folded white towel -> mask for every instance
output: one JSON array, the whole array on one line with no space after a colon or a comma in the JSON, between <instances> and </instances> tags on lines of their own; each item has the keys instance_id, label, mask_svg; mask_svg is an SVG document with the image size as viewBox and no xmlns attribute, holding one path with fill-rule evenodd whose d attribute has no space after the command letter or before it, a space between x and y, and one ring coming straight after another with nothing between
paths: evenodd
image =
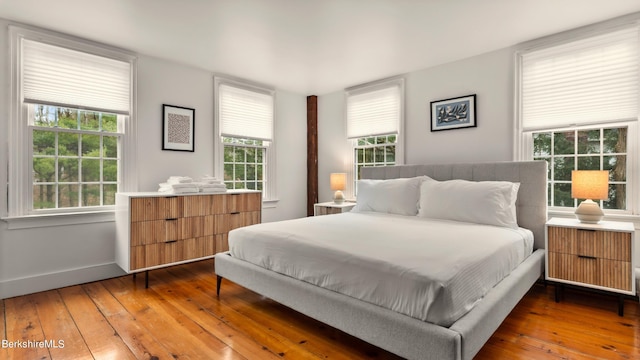
<instances>
[{"instance_id":1,"label":"folded white towel","mask_svg":"<svg viewBox=\"0 0 640 360\"><path fill-rule=\"evenodd\" d=\"M202 184L223 184L223 182L219 180L214 180L216 181L210 180L203 180L199 182Z\"/></svg>"},{"instance_id":2,"label":"folded white towel","mask_svg":"<svg viewBox=\"0 0 640 360\"><path fill-rule=\"evenodd\" d=\"M211 177L211 176L206 175L201 178L200 182L206 184L222 184L223 182L223 181L215 177Z\"/></svg>"},{"instance_id":3,"label":"folded white towel","mask_svg":"<svg viewBox=\"0 0 640 360\"><path fill-rule=\"evenodd\" d=\"M166 182L168 183L161 183L160 182L159 187L164 188L178 189L181 188L190 188L197 187L197 185L193 183L170 183Z\"/></svg>"},{"instance_id":4,"label":"folded white towel","mask_svg":"<svg viewBox=\"0 0 640 360\"><path fill-rule=\"evenodd\" d=\"M189 177L183 176L171 176L167 179L167 183L172 184L192 183L193 181L193 179Z\"/></svg>"}]
</instances>

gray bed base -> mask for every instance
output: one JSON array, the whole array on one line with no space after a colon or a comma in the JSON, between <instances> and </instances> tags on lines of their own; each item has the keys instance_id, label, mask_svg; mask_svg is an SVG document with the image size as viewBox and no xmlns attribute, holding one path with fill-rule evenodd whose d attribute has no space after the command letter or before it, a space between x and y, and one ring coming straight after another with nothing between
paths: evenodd
<instances>
[{"instance_id":1,"label":"gray bed base","mask_svg":"<svg viewBox=\"0 0 640 360\"><path fill-rule=\"evenodd\" d=\"M546 218L547 183L546 162L531 161L470 164L426 165L405 165L382 168L363 168L363 177L381 179L427 175L437 180L462 179L479 181L488 180L500 180L517 181L521 183L517 203L519 224L534 231L535 252L498 284L470 311L448 328L421 321L290 277L267 270L247 262L231 257L228 252L217 254L215 258L215 270L218 277L218 293L220 289L220 281L225 278L313 318L393 353L409 359L472 359L482 347L529 289L543 275L544 263L544 226Z\"/></svg>"}]
</instances>

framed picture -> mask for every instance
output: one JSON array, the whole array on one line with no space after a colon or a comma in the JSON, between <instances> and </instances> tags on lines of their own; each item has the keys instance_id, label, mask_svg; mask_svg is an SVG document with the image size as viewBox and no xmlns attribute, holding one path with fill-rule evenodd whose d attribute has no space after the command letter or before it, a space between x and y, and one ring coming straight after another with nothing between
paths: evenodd
<instances>
[{"instance_id":1,"label":"framed picture","mask_svg":"<svg viewBox=\"0 0 640 360\"><path fill-rule=\"evenodd\" d=\"M163 141L162 150L187 151L194 152L194 137L195 115L195 109L163 104Z\"/></svg>"},{"instance_id":2,"label":"framed picture","mask_svg":"<svg viewBox=\"0 0 640 360\"><path fill-rule=\"evenodd\" d=\"M476 94L466 96L436 101L431 101L431 131L437 131L473 127L477 127L475 102Z\"/></svg>"}]
</instances>

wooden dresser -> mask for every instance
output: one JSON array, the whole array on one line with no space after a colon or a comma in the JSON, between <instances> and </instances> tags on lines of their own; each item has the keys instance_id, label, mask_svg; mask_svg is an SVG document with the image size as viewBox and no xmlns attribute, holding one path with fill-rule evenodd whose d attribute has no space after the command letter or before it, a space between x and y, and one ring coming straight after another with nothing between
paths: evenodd
<instances>
[{"instance_id":1,"label":"wooden dresser","mask_svg":"<svg viewBox=\"0 0 640 360\"><path fill-rule=\"evenodd\" d=\"M213 257L216 253L228 250L228 231L240 227L261 222L261 191L230 191L222 194L206 194L198 193L190 194L168 195L157 193L116 193L116 219L117 237L115 258L118 265L129 274Z\"/></svg>"},{"instance_id":2,"label":"wooden dresser","mask_svg":"<svg viewBox=\"0 0 640 360\"><path fill-rule=\"evenodd\" d=\"M546 279L551 281L587 287L622 294L635 295L635 267L633 259L634 249L634 227L632 223L621 222L603 221L597 224L586 224L573 219L565 219L555 218L547 221L546 266ZM623 308L619 306L619 315L623 314ZM619 296L621 304L623 295ZM558 300L558 291L555 298Z\"/></svg>"}]
</instances>

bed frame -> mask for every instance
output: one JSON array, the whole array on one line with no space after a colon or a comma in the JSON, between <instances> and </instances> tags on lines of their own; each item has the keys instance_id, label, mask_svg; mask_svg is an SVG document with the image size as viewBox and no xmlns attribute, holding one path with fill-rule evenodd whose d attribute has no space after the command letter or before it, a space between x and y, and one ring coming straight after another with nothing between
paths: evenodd
<instances>
[{"instance_id":1,"label":"bed frame","mask_svg":"<svg viewBox=\"0 0 640 360\"><path fill-rule=\"evenodd\" d=\"M469 312L447 328L412 318L405 315L280 274L232 257L227 252L217 254L215 258L215 271L218 277L218 297L222 278L227 279L311 317L393 353L409 359L472 359L530 288L544 273L544 253L545 225L547 218L547 163L543 161L527 161L523 162L502 162L467 164L409 165L362 168L362 178L381 179L403 178L426 175L438 180L463 179L475 181L502 180L521 183L516 205L519 225L534 231L534 253L498 284Z\"/></svg>"}]
</instances>

